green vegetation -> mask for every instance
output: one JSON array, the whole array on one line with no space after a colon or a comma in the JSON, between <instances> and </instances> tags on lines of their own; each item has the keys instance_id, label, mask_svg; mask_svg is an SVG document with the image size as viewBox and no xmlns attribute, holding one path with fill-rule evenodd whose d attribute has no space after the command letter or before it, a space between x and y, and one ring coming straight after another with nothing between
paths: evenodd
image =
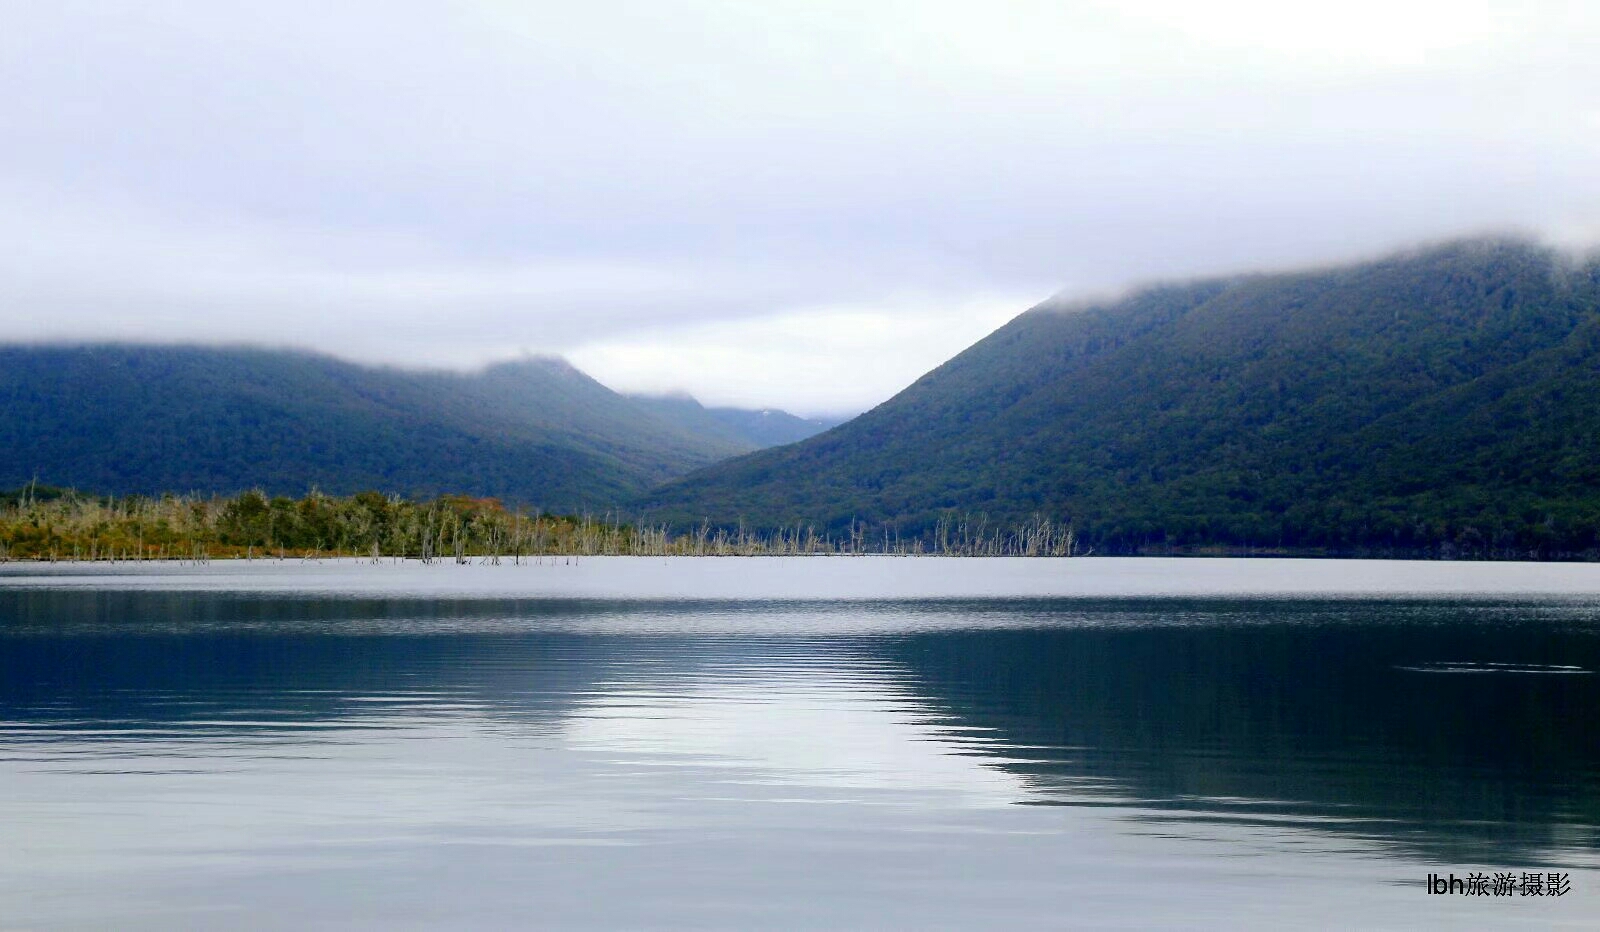
<instances>
[{"instance_id":1,"label":"green vegetation","mask_svg":"<svg viewBox=\"0 0 1600 932\"><path fill-rule=\"evenodd\" d=\"M230 497L180 496L105 498L31 485L15 492L0 492L0 561L15 560L207 560L215 558L401 557L425 560L484 558L495 562L544 555L773 555L931 552L921 540L903 541L886 534L880 538L858 525L836 539L799 526L768 532L702 526L676 535L663 528L624 523L614 513L601 516L560 516L508 509L498 500L449 495L418 503L369 491L342 498L313 493L297 500L253 491ZM970 555L1071 555L1076 545L1072 529L1039 520L1015 529L952 528L939 553Z\"/></svg>"},{"instance_id":2,"label":"green vegetation","mask_svg":"<svg viewBox=\"0 0 1600 932\"><path fill-rule=\"evenodd\" d=\"M649 493L640 509L669 525L750 523L760 528L811 521L832 534L857 521L891 528L903 538L930 538L965 514L1008 526L1039 512L1071 520L1084 542L1102 553L1214 550L1549 558L1600 554L1600 263L1575 264L1550 251L1513 241L1474 241L1333 270L1239 277L1149 288L1113 302L1080 306L1047 304L1029 311L872 411L817 438L720 463Z\"/></svg>"},{"instance_id":3,"label":"green vegetation","mask_svg":"<svg viewBox=\"0 0 1600 932\"><path fill-rule=\"evenodd\" d=\"M1518 241L1470 241L1349 267L1290 274L1254 275L1147 288L1110 303L1035 307L861 418L796 443L717 463L760 442L823 425L750 412L728 415L685 398L625 399L557 360L531 360L464 375L365 368L314 355L253 350L110 346L0 349L0 488L44 479L118 495L194 490L189 498L133 500L213 512L243 499L214 498L258 487L276 517L306 487L343 495L374 487L396 493L388 519L345 498L309 496L293 508L356 510L306 537L273 519L270 543L248 541L207 517L165 545L360 553L419 554L430 518L458 512L470 553L503 544L492 518L466 520L456 503L490 498L572 515L628 509L656 529L660 544L609 542L608 552L836 552L1055 553L1243 552L1600 559L1600 269ZM7 540L13 556L107 546L74 524L60 536ZM49 503L41 490L29 507L88 508L78 495Z\"/></svg>"},{"instance_id":4,"label":"green vegetation","mask_svg":"<svg viewBox=\"0 0 1600 932\"><path fill-rule=\"evenodd\" d=\"M294 499L251 491L232 497L182 496L103 498L56 490L25 490L0 497L0 560L203 560L221 557L411 557L425 560L487 556L512 558L544 554L655 553L665 550L661 529L638 528L602 520L509 511L497 500L452 495L417 503L366 491L343 499L317 493Z\"/></svg>"},{"instance_id":5,"label":"green vegetation","mask_svg":"<svg viewBox=\"0 0 1600 932\"><path fill-rule=\"evenodd\" d=\"M663 417L645 405L611 391L558 359L534 359L494 366L473 375L371 368L305 353L234 348L106 346L0 348L0 488L21 486L34 478L119 495L172 491L229 494L257 486L278 494L299 494L312 487L343 494L375 487L418 498L460 491L566 511L604 510L668 478L762 445L743 434Z\"/></svg>"}]
</instances>

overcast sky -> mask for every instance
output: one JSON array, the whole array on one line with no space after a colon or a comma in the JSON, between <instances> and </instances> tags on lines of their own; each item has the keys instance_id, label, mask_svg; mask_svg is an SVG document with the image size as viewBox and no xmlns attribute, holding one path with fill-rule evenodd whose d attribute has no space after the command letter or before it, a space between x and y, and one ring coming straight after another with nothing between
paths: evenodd
<instances>
[{"instance_id":1,"label":"overcast sky","mask_svg":"<svg viewBox=\"0 0 1600 932\"><path fill-rule=\"evenodd\" d=\"M708 402L780 406L807 413L864 410L1047 295L1090 293L1153 278L1321 262L1482 230L1521 230L1571 244L1600 239L1600 3L1351 2L823 2L294 2L0 0L0 339L110 338L291 343L362 360L465 367L527 353L559 353L619 390L687 389Z\"/></svg>"}]
</instances>

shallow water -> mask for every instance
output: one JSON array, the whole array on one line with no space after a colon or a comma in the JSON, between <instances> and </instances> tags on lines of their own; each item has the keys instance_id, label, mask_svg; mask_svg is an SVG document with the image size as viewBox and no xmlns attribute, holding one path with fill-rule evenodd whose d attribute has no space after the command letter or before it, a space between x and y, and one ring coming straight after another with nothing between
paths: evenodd
<instances>
[{"instance_id":1,"label":"shallow water","mask_svg":"<svg viewBox=\"0 0 1600 932\"><path fill-rule=\"evenodd\" d=\"M180 566L0 565L0 927L367 926L1063 927L1591 924L1600 917L1600 566L1223 560L587 559L520 566L262 562ZM1428 896L1428 873L1567 872L1572 892L1562 897Z\"/></svg>"}]
</instances>

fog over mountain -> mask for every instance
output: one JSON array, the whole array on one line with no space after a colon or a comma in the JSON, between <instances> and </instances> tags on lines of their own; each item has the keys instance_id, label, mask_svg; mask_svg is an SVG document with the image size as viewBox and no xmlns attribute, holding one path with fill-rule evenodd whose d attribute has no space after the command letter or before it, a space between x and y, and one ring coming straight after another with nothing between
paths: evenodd
<instances>
[{"instance_id":1,"label":"fog over mountain","mask_svg":"<svg viewBox=\"0 0 1600 932\"><path fill-rule=\"evenodd\" d=\"M804 415L869 408L1050 294L1084 295L1147 281L1341 261L1482 230L1520 229L1562 243L1592 241L1600 215L1599 9L1586 3L1181 3L1158 0L1074 3L858 2L668 3L385 2L237 4L60 2L7 5L0 60L0 339L292 344L369 362L469 368L530 353L560 354L620 392L689 391L709 406L780 407Z\"/></svg>"},{"instance_id":2,"label":"fog over mountain","mask_svg":"<svg viewBox=\"0 0 1600 932\"><path fill-rule=\"evenodd\" d=\"M815 527L835 534L860 521L910 537L941 539L985 527L1015 527L1037 516L1076 526L1085 544L1109 553L1204 547L1515 556L1600 555L1600 466L1593 455L1600 432L1600 259L1582 260L1525 242L1493 239L1458 242L1359 264L1294 273L1244 275L1155 285L1109 301L1041 304L853 421L803 442L719 463L655 490L646 499L652 515L680 522Z\"/></svg>"},{"instance_id":3,"label":"fog over mountain","mask_svg":"<svg viewBox=\"0 0 1600 932\"><path fill-rule=\"evenodd\" d=\"M848 419L844 417L802 418L777 409L756 410L727 407L707 408L686 392L661 395L634 395L629 398L659 417L696 434L725 438L732 443L750 447L767 447L796 442L819 433Z\"/></svg>"},{"instance_id":4,"label":"fog over mountain","mask_svg":"<svg viewBox=\"0 0 1600 932\"><path fill-rule=\"evenodd\" d=\"M229 493L256 488L275 494L381 492L386 494L495 496L517 505L566 512L611 510L653 485L708 463L782 441L769 435L802 436L822 428L780 411L706 410L687 397L679 405L702 411L701 419L662 414L654 405L618 395L559 358L528 358L469 373L367 367L323 355L252 348L98 344L75 346L0 346L0 491L36 481L104 494Z\"/></svg>"}]
</instances>

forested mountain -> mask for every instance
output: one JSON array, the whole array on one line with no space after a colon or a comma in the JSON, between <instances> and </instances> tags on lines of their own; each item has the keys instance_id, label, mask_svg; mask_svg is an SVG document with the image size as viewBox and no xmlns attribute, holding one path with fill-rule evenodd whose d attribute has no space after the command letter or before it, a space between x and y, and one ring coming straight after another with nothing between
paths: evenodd
<instances>
[{"instance_id":1,"label":"forested mountain","mask_svg":"<svg viewBox=\"0 0 1600 932\"><path fill-rule=\"evenodd\" d=\"M253 487L296 495L314 486L334 494L369 489L413 495L448 493L491 496L552 509L609 508L655 483L759 445L749 439L694 429L613 392L559 359L539 358L497 365L473 374L372 368L308 353L260 349L104 345L0 347L0 488L17 487L32 480L114 494L178 491L229 492Z\"/></svg>"},{"instance_id":2,"label":"forested mountain","mask_svg":"<svg viewBox=\"0 0 1600 932\"><path fill-rule=\"evenodd\" d=\"M1509 239L1457 243L1352 266L1288 274L1260 274L1145 288L1114 301L1082 305L1051 302L1027 312L869 413L807 441L720 463L658 489L643 504L654 515L684 523L810 524L837 532L855 520L895 527L902 535L933 534L943 519L1020 523L1037 514L1074 522L1083 543L1109 553L1211 545L1388 552L1561 554L1600 549L1600 265Z\"/></svg>"},{"instance_id":3,"label":"forested mountain","mask_svg":"<svg viewBox=\"0 0 1600 932\"><path fill-rule=\"evenodd\" d=\"M792 443L810 437L840 423L838 419L802 418L784 411L771 409L754 410L729 407L706 408L688 394L676 393L664 395L630 395L631 399L660 417L698 435L718 437L753 448L762 448Z\"/></svg>"}]
</instances>

